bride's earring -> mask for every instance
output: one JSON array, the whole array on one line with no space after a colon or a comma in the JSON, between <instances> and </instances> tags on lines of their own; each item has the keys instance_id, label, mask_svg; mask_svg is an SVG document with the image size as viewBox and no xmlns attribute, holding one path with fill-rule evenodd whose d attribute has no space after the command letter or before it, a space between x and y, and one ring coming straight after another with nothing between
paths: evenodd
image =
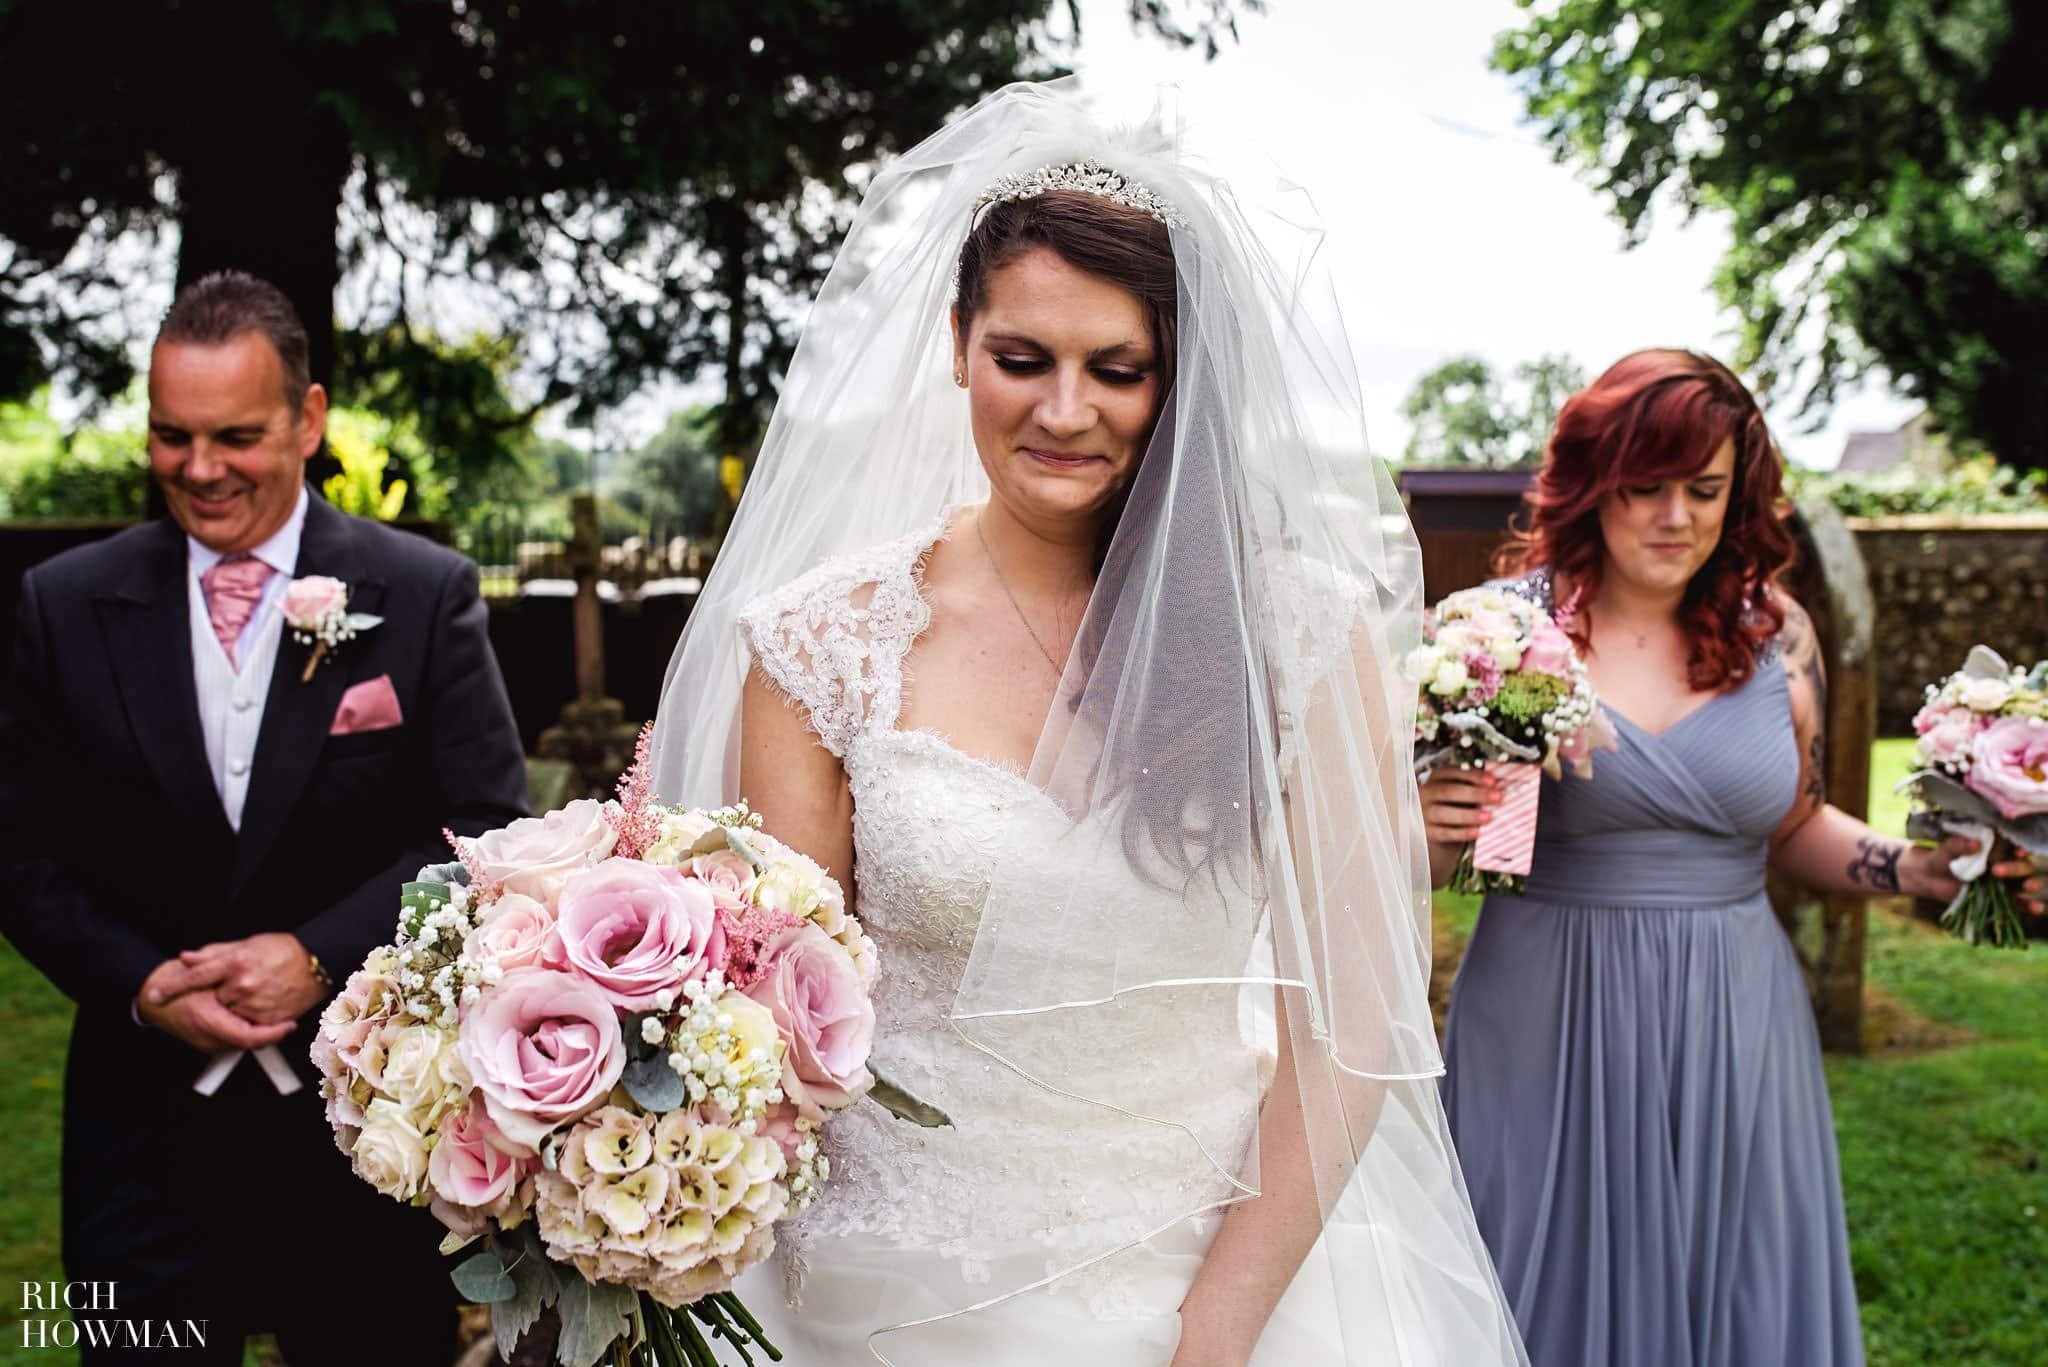
<instances>
[{"instance_id":1,"label":"bride's earring","mask_svg":"<svg viewBox=\"0 0 2048 1367\"><path fill-rule=\"evenodd\" d=\"M956 367L953 376L953 380L957 387L967 388L967 379L964 367Z\"/></svg>"}]
</instances>

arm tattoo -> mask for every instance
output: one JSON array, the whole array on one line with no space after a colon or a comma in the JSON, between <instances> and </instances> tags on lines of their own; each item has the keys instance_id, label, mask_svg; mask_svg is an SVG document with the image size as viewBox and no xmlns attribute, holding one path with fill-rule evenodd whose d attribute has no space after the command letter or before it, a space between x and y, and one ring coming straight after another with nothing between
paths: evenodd
<instances>
[{"instance_id":1,"label":"arm tattoo","mask_svg":"<svg viewBox=\"0 0 2048 1367\"><path fill-rule=\"evenodd\" d=\"M1896 892L1900 889L1898 865L1906 846L1900 842L1863 837L1857 839L1857 857L1848 864L1846 872L1851 882L1885 892Z\"/></svg>"},{"instance_id":2,"label":"arm tattoo","mask_svg":"<svg viewBox=\"0 0 2048 1367\"><path fill-rule=\"evenodd\" d=\"M1795 603L1790 603L1784 630L1786 662L1806 681L1813 699L1812 733L1808 741L1807 754L1809 771L1804 789L1805 795L1816 808L1825 802L1826 773L1827 685L1818 638L1808 614Z\"/></svg>"}]
</instances>

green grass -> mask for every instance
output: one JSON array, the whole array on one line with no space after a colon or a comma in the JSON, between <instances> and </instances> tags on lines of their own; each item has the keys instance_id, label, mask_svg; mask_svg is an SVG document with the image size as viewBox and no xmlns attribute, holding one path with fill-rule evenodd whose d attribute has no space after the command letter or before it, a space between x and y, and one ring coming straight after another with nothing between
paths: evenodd
<instances>
[{"instance_id":1,"label":"green grass","mask_svg":"<svg viewBox=\"0 0 2048 1367\"><path fill-rule=\"evenodd\" d=\"M1870 796L1868 818L1871 825L1881 833L1903 836L1909 803L1906 795L1893 792L1899 782L1916 769L1914 739L1879 739L1873 746L1869 784Z\"/></svg>"},{"instance_id":2,"label":"green grass","mask_svg":"<svg viewBox=\"0 0 2048 1367\"><path fill-rule=\"evenodd\" d=\"M19 1311L22 1282L61 1280L58 1199L62 1073L71 1016L70 1003L8 946L0 945L0 1058L0 1096L6 1100L0 1121L0 1287L5 1289L10 1319L0 1343L0 1363L60 1362L76 1354L23 1350Z\"/></svg>"},{"instance_id":3,"label":"green grass","mask_svg":"<svg viewBox=\"0 0 2048 1367\"><path fill-rule=\"evenodd\" d=\"M2043 1325L2048 1323L2048 946L2022 952L1974 950L1919 922L1879 909L1870 918L1869 979L1915 1012L1971 1031L1970 1043L1907 1058L1831 1058L1827 1066L1841 1158L1854 1266L1871 1367L1942 1363L1960 1367L2001 1367L2042 1360Z\"/></svg>"}]
</instances>

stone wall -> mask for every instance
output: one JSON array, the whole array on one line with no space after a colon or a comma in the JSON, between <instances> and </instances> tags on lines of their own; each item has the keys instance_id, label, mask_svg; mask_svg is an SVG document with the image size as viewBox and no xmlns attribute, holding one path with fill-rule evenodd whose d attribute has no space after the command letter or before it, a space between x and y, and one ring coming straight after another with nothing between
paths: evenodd
<instances>
[{"instance_id":1,"label":"stone wall","mask_svg":"<svg viewBox=\"0 0 2048 1367\"><path fill-rule=\"evenodd\" d=\"M1959 667L1971 646L1985 643L2017 664L2048 658L2048 514L1936 515L1847 519L1867 568L1876 609L1875 634L1879 735L1911 734L1911 718L1922 702L1925 686Z\"/></svg>"}]
</instances>

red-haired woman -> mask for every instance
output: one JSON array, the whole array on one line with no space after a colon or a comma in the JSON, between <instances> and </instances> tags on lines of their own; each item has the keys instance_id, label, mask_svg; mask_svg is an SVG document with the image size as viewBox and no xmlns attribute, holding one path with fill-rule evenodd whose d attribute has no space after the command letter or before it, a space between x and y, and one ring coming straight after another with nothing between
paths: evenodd
<instances>
[{"instance_id":1,"label":"red-haired woman","mask_svg":"<svg viewBox=\"0 0 2048 1367\"><path fill-rule=\"evenodd\" d=\"M1563 407L1547 452L1510 590L1543 602L1577 640L1619 735L1619 752L1598 755L1594 777L1543 784L1535 861L1524 896L1489 898L1456 979L1448 1028L1445 1103L1479 1222L1537 1367L1843 1367L1863 1360L1828 1099L1803 974L1764 894L1767 864L1816 889L1952 896L1946 861L1969 844L1933 849L1885 837L1824 801L1822 757L1824 677L1811 620L1774 582L1793 550L1779 517L1780 463L1756 402L1727 367L1691 352L1652 349L1625 357ZM1480 773L1438 773L1423 786L1433 868L1441 884L1494 801L1492 780Z\"/></svg>"}]
</instances>

